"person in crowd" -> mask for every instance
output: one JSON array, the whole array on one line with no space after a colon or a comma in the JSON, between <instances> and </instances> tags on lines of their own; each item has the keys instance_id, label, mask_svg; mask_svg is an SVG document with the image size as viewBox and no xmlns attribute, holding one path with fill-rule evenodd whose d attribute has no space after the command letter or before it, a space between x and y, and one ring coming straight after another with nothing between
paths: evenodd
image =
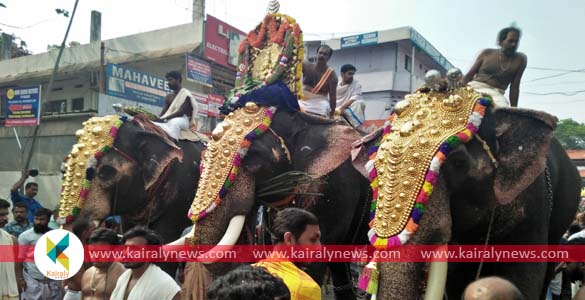
<instances>
[{"instance_id":1,"label":"person in crowd","mask_svg":"<svg viewBox=\"0 0 585 300\"><path fill-rule=\"evenodd\" d=\"M82 278L85 270L89 268L88 264L84 263L78 272L74 276L63 281L62 284L66 292L63 300L82 300ZM86 218L78 218L73 224L72 231L79 239L84 246L88 243L89 237L94 230L96 226Z\"/></svg>"},{"instance_id":2,"label":"person in crowd","mask_svg":"<svg viewBox=\"0 0 585 300\"><path fill-rule=\"evenodd\" d=\"M86 270L83 274L81 284L82 300L95 300L110 299L118 279L126 269L120 262L92 262L93 266ZM105 228L99 228L91 233L88 243L89 245L98 246L115 246L121 244L115 231Z\"/></svg>"},{"instance_id":3,"label":"person in crowd","mask_svg":"<svg viewBox=\"0 0 585 300\"><path fill-rule=\"evenodd\" d=\"M8 258L5 262L0 262L0 300L19 299L19 292L16 277L17 277L16 273L19 272L16 268L15 259L10 259L10 257L5 257ZM4 230L5 226L7 223L10 205L8 201L4 199L0 199L0 246L18 246L16 236L10 234ZM17 253L3 253L2 256L6 255L10 255L14 258L16 257Z\"/></svg>"},{"instance_id":4,"label":"person in crowd","mask_svg":"<svg viewBox=\"0 0 585 300\"><path fill-rule=\"evenodd\" d=\"M28 215L28 208L26 203L22 202L16 202L12 210L13 215L14 219L12 222L8 223L4 229L9 233L17 237L23 232L29 229L33 226L32 222L29 222Z\"/></svg>"},{"instance_id":5,"label":"person in crowd","mask_svg":"<svg viewBox=\"0 0 585 300\"><path fill-rule=\"evenodd\" d=\"M27 182L24 189L25 193L23 194L19 193L19 190L26 180L28 178L32 175L37 175L39 171L33 170L23 170L20 178L12 187L10 191L11 193L11 199L14 204L21 202L25 203L28 209L28 213L27 214L29 222L33 223L35 216L37 210L44 207L34 198L38 193L38 184L34 182Z\"/></svg>"},{"instance_id":6,"label":"person in crowd","mask_svg":"<svg viewBox=\"0 0 585 300\"><path fill-rule=\"evenodd\" d=\"M321 236L318 219L315 215L305 210L297 208L287 208L279 211L273 223L271 238L273 245L280 246L321 246L320 239ZM266 268L269 272L283 280L289 289L291 296L291 300L307 299L316 300L321 299L321 291L319 285L305 272L295 263L288 261L274 261L274 259L268 259L257 262L254 266ZM279 260L283 259L282 256Z\"/></svg>"},{"instance_id":7,"label":"person in crowd","mask_svg":"<svg viewBox=\"0 0 585 300\"><path fill-rule=\"evenodd\" d=\"M465 290L463 296L463 300L525 300L525 298L516 286L506 279L495 277L485 277L470 283Z\"/></svg>"},{"instance_id":8,"label":"person in crowd","mask_svg":"<svg viewBox=\"0 0 585 300\"><path fill-rule=\"evenodd\" d=\"M113 291L111 296L111 300L178 300L181 298L181 289L171 276L170 276L154 264L147 262L136 262L125 262L124 265L127 269L119 278ZM162 240L157 233L150 229L143 227L134 227L124 234L122 241L126 246L162 245Z\"/></svg>"},{"instance_id":9,"label":"person in crowd","mask_svg":"<svg viewBox=\"0 0 585 300\"><path fill-rule=\"evenodd\" d=\"M22 293L22 299L49 300L61 300L64 294L60 281L50 279L44 276L39 270L34 262L34 254L33 250L28 248L19 250L19 259L32 259L30 262L17 263L17 268L23 270L20 275L17 272L17 282ZM40 208L36 210L34 217L33 227L21 233L18 239L18 245L33 246L38 242L42 235L51 230L48 225L52 212L48 209L44 208Z\"/></svg>"},{"instance_id":10,"label":"person in crowd","mask_svg":"<svg viewBox=\"0 0 585 300\"><path fill-rule=\"evenodd\" d=\"M253 267L249 265L243 265L214 280L209 287L207 291L207 300L242 299L265 300L287 300L291 299L289 290L283 281L279 278L269 273L266 269L259 267Z\"/></svg>"}]
</instances>

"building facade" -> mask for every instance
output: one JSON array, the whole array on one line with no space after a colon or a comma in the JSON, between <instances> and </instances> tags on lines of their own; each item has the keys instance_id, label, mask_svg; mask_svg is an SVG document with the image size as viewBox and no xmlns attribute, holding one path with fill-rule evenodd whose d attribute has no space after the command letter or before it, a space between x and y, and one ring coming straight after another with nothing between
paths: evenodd
<instances>
[{"instance_id":1,"label":"building facade","mask_svg":"<svg viewBox=\"0 0 585 300\"><path fill-rule=\"evenodd\" d=\"M355 79L359 81L363 89L363 95L366 105L366 122L363 129L368 131L380 126L393 110L395 103L403 99L405 95L415 90L424 83L424 76L427 71L433 69L440 71L444 75L452 67L451 63L420 34L413 27L404 27L394 29L372 32L330 40L305 42L305 58L315 63L318 49L322 44L329 45L334 51L329 64L340 77L340 67L345 64L353 64L357 69Z\"/></svg>"},{"instance_id":2,"label":"building facade","mask_svg":"<svg viewBox=\"0 0 585 300\"><path fill-rule=\"evenodd\" d=\"M59 50L0 61L0 96L2 100L0 111L0 147L5 155L0 156L0 178L5 184L0 185L0 194L7 195L11 186L17 179L26 161L33 142L33 127L13 127L3 126L8 113L7 100L7 91L14 88L32 86L41 86L40 115L40 125L29 167L39 169L41 176L32 179L40 184L39 200L48 207L58 204L60 191L60 170L63 160L76 141L75 132L82 127L82 122L94 116L115 114L111 104L118 103L142 107L158 115L162 108L162 100L169 91L164 78L167 72L178 69L183 75L183 86L192 92L199 103L200 130L211 131L217 121L213 112L223 103L223 97L233 86L235 79L235 67L229 63L230 38L240 39L242 32L209 15L207 27L201 18L190 23L138 34L71 47L65 48L60 61L60 66L51 91L47 90Z\"/></svg>"}]
</instances>

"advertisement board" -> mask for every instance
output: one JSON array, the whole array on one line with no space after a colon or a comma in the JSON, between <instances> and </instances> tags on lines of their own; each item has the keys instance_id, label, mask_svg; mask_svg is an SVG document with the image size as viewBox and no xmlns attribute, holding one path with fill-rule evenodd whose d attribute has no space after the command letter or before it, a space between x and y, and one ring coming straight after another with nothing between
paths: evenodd
<instances>
[{"instance_id":1,"label":"advertisement board","mask_svg":"<svg viewBox=\"0 0 585 300\"><path fill-rule=\"evenodd\" d=\"M208 115L208 100L207 95L194 92L191 93L194 97L197 103L197 109L198 107L197 115L201 117L207 117Z\"/></svg>"},{"instance_id":2,"label":"advertisement board","mask_svg":"<svg viewBox=\"0 0 585 300\"><path fill-rule=\"evenodd\" d=\"M223 66L228 67L233 69L235 64L237 64L237 57L236 59L236 63L232 64L229 63L230 49L230 36L232 32L245 37L245 33L230 25L210 15L207 15L205 30L205 58ZM237 46L235 50L237 54Z\"/></svg>"},{"instance_id":3,"label":"advertisement board","mask_svg":"<svg viewBox=\"0 0 585 300\"><path fill-rule=\"evenodd\" d=\"M187 80L194 81L207 86L212 86L212 78L211 65L207 62L201 59L192 56L188 54L185 54L186 64L185 62L186 68L186 76Z\"/></svg>"},{"instance_id":4,"label":"advertisement board","mask_svg":"<svg viewBox=\"0 0 585 300\"><path fill-rule=\"evenodd\" d=\"M211 117L219 117L220 115L219 109L224 103L224 97L220 95L213 94L209 94L208 97L208 115Z\"/></svg>"},{"instance_id":5,"label":"advertisement board","mask_svg":"<svg viewBox=\"0 0 585 300\"><path fill-rule=\"evenodd\" d=\"M367 33L356 35L341 38L341 42L340 47L342 48L346 48L360 46L376 44L378 43L378 32L369 32L371 33Z\"/></svg>"},{"instance_id":6,"label":"advertisement board","mask_svg":"<svg viewBox=\"0 0 585 300\"><path fill-rule=\"evenodd\" d=\"M40 110L41 86L36 86L22 87L8 88L6 95L6 111L7 113L5 123L6 126L34 126L39 124Z\"/></svg>"},{"instance_id":7,"label":"advertisement board","mask_svg":"<svg viewBox=\"0 0 585 300\"><path fill-rule=\"evenodd\" d=\"M113 96L130 100L145 104L163 107L164 97L172 91L167 87L166 79L135 70L122 66L111 63L107 65L106 73L107 79L107 87L106 94Z\"/></svg>"}]
</instances>

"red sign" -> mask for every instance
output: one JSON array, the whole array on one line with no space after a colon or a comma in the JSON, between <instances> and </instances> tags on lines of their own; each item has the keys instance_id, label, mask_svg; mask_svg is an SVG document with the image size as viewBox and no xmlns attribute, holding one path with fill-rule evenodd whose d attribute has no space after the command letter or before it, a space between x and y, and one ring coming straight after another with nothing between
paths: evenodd
<instances>
[{"instance_id":1,"label":"red sign","mask_svg":"<svg viewBox=\"0 0 585 300\"><path fill-rule=\"evenodd\" d=\"M208 104L207 95L194 92L191 93L194 97L196 101L198 106L198 110L197 113L199 116L206 117L208 116Z\"/></svg>"},{"instance_id":2,"label":"red sign","mask_svg":"<svg viewBox=\"0 0 585 300\"><path fill-rule=\"evenodd\" d=\"M221 65L234 69L235 67L228 63L230 43L230 32L236 32L242 35L246 35L242 31L208 14L205 29L205 57L210 60Z\"/></svg>"},{"instance_id":3,"label":"red sign","mask_svg":"<svg viewBox=\"0 0 585 300\"><path fill-rule=\"evenodd\" d=\"M224 97L220 95L213 94L209 94L208 97L208 115L211 117L219 117L220 115L219 109L224 103Z\"/></svg>"}]
</instances>

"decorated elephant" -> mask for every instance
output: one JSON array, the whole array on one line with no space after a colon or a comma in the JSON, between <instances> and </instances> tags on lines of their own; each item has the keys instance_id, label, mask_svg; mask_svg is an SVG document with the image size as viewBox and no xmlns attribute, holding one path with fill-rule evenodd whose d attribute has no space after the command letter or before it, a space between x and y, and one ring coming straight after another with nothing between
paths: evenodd
<instances>
[{"instance_id":1,"label":"decorated elephant","mask_svg":"<svg viewBox=\"0 0 585 300\"><path fill-rule=\"evenodd\" d=\"M76 218L81 217L100 222L110 215L122 215L124 230L136 225L147 225L161 235L166 243L179 237L182 231L191 224L185 214L194 196L199 176L199 165L201 153L205 146L201 141L179 141L178 146L145 117L139 116L132 119L113 115L102 117L94 117L83 123L84 127L77 131L78 143L74 145L68 157L65 176L63 181L59 217L62 224L70 223Z\"/></svg>"},{"instance_id":2,"label":"decorated elephant","mask_svg":"<svg viewBox=\"0 0 585 300\"><path fill-rule=\"evenodd\" d=\"M360 137L356 131L347 125L284 109L276 111L274 107L262 107L250 102L227 117L215 130L203 159L203 168L196 198L190 210L190 215L195 222L194 237L196 244L215 245L252 244L256 223L256 214L259 205L267 206L273 211L283 207L296 206L312 211L319 217L323 244L367 244L367 213L371 196L368 181L352 166L350 156L351 143ZM329 264L334 285L338 287L337 299L355 299L346 263ZM284 191L271 193L265 188L267 181L279 186L274 177L286 181L292 171L298 171L322 180L310 180L298 186L293 179ZM323 282L324 265L315 266L308 272L319 283ZM220 263L206 265L215 276L227 271L230 266Z\"/></svg>"},{"instance_id":3,"label":"decorated elephant","mask_svg":"<svg viewBox=\"0 0 585 300\"><path fill-rule=\"evenodd\" d=\"M395 247L401 245L443 245L447 244L490 245L512 244L527 245L557 244L573 218L578 205L580 180L577 170L553 135L557 118L543 112L513 108L491 108L491 99L482 96L467 88L459 88L449 92L427 91L409 95L397 105L395 114L387 122L382 139L362 145L362 152L353 163L372 180L374 206L372 227L369 233L370 242L379 247ZM446 276L446 293L449 299L459 299L464 289L478 274L482 276L497 275L512 281L528 299L543 299L553 271L553 263L461 263L448 263L448 272L440 263L428 269L429 264L404 262L400 263L378 263L379 279L377 299L420 299L423 290L425 274L429 273L427 292L440 291L430 299L443 299L441 283L445 283L445 277L436 279L435 274ZM369 160L365 151L368 147L375 156Z\"/></svg>"}]
</instances>

